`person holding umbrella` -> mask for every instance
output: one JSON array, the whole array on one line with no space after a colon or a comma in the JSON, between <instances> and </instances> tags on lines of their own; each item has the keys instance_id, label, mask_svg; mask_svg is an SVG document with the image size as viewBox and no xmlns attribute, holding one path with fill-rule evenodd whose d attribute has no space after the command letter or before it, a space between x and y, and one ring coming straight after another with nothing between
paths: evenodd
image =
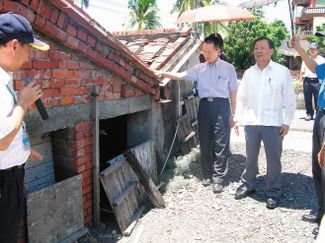
<instances>
[{"instance_id":1,"label":"person holding umbrella","mask_svg":"<svg viewBox=\"0 0 325 243\"><path fill-rule=\"evenodd\" d=\"M202 47L202 52L206 61L191 68L183 72L178 73L174 72L154 71L158 77L164 77L173 80L185 80L197 82L198 95L200 99L198 114L199 136L201 156L201 166L204 178L202 184L207 186L213 183L213 193L219 193L223 191L223 182L228 170L229 143L230 129L234 124L233 118L236 108L237 78L234 66L220 59L223 41L219 34L212 34L205 38ZM231 108L229 103L230 98Z\"/></svg>"},{"instance_id":2,"label":"person holding umbrella","mask_svg":"<svg viewBox=\"0 0 325 243\"><path fill-rule=\"evenodd\" d=\"M319 226L321 222L325 212L325 145L325 136L324 138L325 123L325 63L321 64L317 64L317 62L304 51L300 44L299 38L295 35L291 43L292 45L300 55L302 59L310 71L316 74L321 83L317 101L318 109L314 123L313 129L312 148L312 171L316 194L318 205L318 209L316 214L309 214L303 215L302 219L310 222L314 222L319 225L313 230L313 234L317 235L319 231ZM324 37L325 36L325 32L317 32L316 35Z\"/></svg>"}]
</instances>

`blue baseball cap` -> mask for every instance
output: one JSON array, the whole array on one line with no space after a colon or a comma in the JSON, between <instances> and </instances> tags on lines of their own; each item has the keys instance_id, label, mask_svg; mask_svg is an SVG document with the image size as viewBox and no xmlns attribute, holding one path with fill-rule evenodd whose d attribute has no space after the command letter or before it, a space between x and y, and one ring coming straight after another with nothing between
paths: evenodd
<instances>
[{"instance_id":1,"label":"blue baseball cap","mask_svg":"<svg viewBox=\"0 0 325 243\"><path fill-rule=\"evenodd\" d=\"M28 44L32 47L42 51L46 51L49 49L49 45L35 38L34 35L31 25L27 19L21 15L10 12L8 12L0 15L0 39L8 40L9 41L13 39L16 39L24 43Z\"/></svg>"}]
</instances>

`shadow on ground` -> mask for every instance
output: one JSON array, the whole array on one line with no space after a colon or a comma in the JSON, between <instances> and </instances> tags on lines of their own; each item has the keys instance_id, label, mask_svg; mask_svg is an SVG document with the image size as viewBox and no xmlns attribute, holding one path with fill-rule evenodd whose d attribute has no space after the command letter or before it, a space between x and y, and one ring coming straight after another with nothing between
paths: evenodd
<instances>
[{"instance_id":1,"label":"shadow on ground","mask_svg":"<svg viewBox=\"0 0 325 243\"><path fill-rule=\"evenodd\" d=\"M281 174L282 184L282 195L280 199L279 207L290 209L313 209L317 203L316 202L315 194L314 189L311 185L313 185L313 181L311 177L300 173L289 173L285 172ZM257 184L256 193L250 196L253 199L261 202L265 202L266 196L264 192L266 176L257 176ZM309 198L309 201L304 199Z\"/></svg>"}]
</instances>

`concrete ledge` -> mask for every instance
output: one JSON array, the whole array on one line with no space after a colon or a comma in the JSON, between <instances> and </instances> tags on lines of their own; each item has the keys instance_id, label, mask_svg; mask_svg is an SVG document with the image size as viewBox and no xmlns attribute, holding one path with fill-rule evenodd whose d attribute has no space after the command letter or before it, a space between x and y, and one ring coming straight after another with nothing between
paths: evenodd
<instances>
[{"instance_id":1,"label":"concrete ledge","mask_svg":"<svg viewBox=\"0 0 325 243\"><path fill-rule=\"evenodd\" d=\"M25 120L27 125L27 129L30 134L40 134L49 132L54 131L68 127L72 127L78 123L91 120L93 103L89 103L87 104L81 104L57 107L52 108L47 110L50 116L49 120L45 121L42 120L37 110L31 112L26 115ZM100 102L100 119L106 119L115 117L127 114L134 113L142 111L151 109L151 96L147 95L143 95L145 96L127 98L119 100L103 101Z\"/></svg>"}]
</instances>

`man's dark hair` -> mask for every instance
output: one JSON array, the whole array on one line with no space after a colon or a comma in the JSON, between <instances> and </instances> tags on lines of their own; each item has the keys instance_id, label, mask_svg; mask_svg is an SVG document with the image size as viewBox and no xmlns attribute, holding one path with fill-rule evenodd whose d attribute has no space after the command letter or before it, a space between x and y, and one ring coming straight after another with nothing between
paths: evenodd
<instances>
[{"instance_id":1,"label":"man's dark hair","mask_svg":"<svg viewBox=\"0 0 325 243\"><path fill-rule=\"evenodd\" d=\"M6 45L9 41L8 39L0 39L0 47L2 47Z\"/></svg>"},{"instance_id":2,"label":"man's dark hair","mask_svg":"<svg viewBox=\"0 0 325 243\"><path fill-rule=\"evenodd\" d=\"M12 38L10 39L0 39L0 47L2 47L6 46L6 44L12 40L14 40ZM19 40L18 41L21 46L27 45L26 44L26 43Z\"/></svg>"},{"instance_id":3,"label":"man's dark hair","mask_svg":"<svg viewBox=\"0 0 325 243\"><path fill-rule=\"evenodd\" d=\"M215 33L210 35L204 39L204 43L211 44L213 44L215 48L217 48L222 49L223 47L223 40L220 34L219 33Z\"/></svg>"},{"instance_id":4,"label":"man's dark hair","mask_svg":"<svg viewBox=\"0 0 325 243\"><path fill-rule=\"evenodd\" d=\"M255 47L255 45L258 41L265 40L267 41L270 49L275 49L275 48L274 44L272 40L266 37L260 37L256 39L253 44L253 50Z\"/></svg>"}]
</instances>

